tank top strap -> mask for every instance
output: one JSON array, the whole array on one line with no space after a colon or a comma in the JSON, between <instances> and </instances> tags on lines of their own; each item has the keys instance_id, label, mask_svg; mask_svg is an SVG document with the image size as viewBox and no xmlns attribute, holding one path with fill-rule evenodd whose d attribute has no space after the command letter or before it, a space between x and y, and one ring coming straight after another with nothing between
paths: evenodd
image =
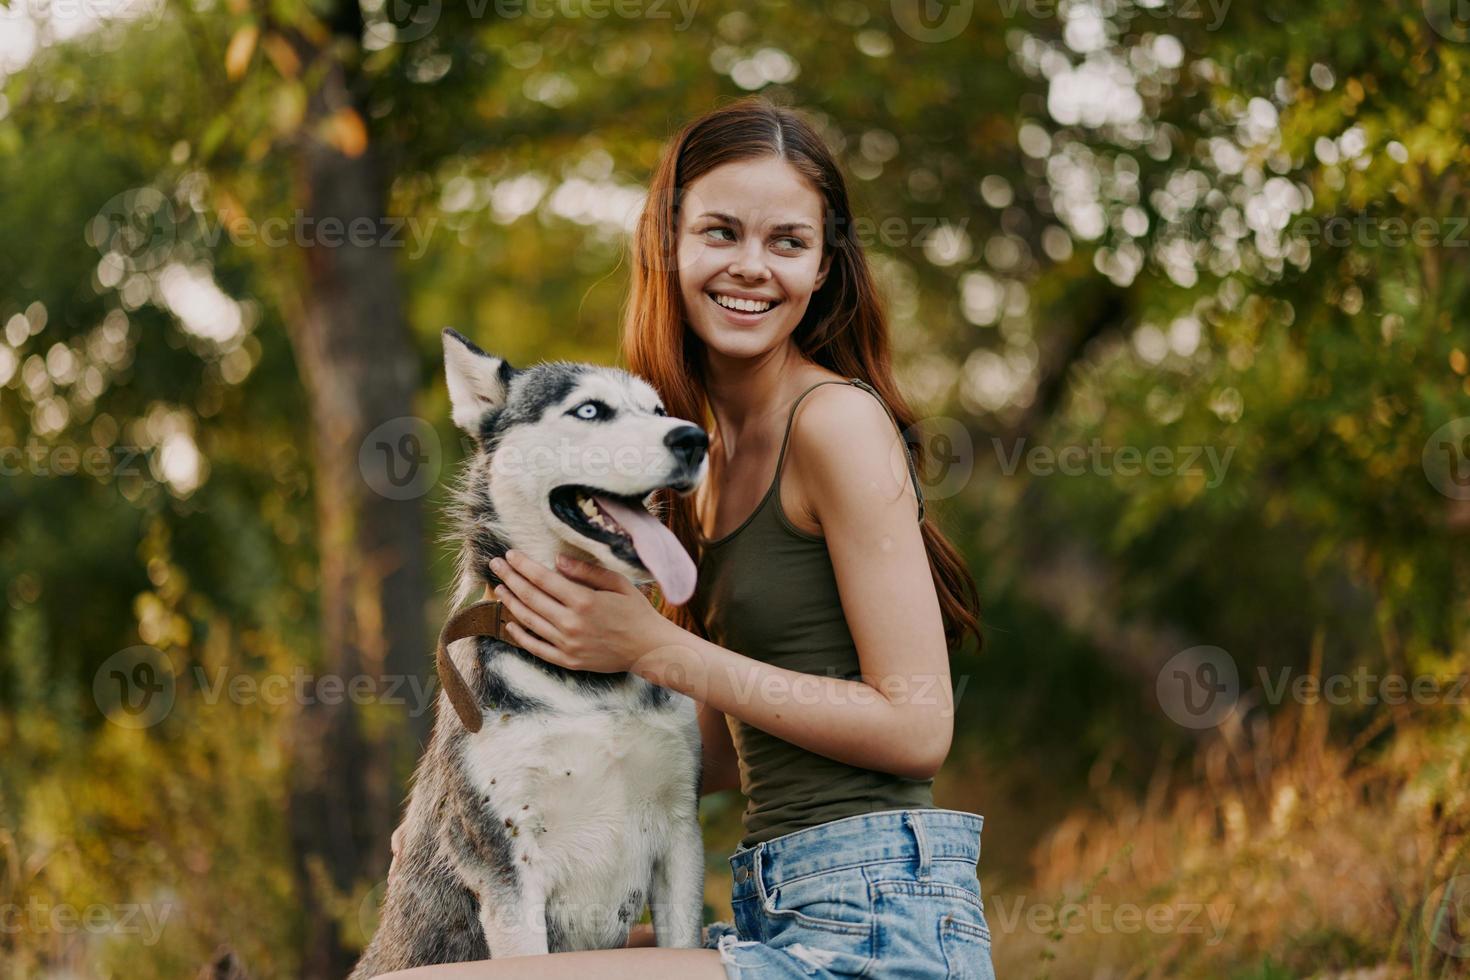
<instances>
[{"instance_id":1,"label":"tank top strap","mask_svg":"<svg viewBox=\"0 0 1470 980\"><path fill-rule=\"evenodd\" d=\"M773 494L778 492L786 453L797 407L810 392L823 385L840 383L855 385L875 395L897 428L898 421L881 396L869 383L857 378L842 380L826 380L816 383L805 390L797 397L790 410L777 459L775 479L772 486ZM923 523L925 508L925 502L912 454L905 439L903 447L909 474L913 483L918 503L918 521Z\"/></svg>"}]
</instances>

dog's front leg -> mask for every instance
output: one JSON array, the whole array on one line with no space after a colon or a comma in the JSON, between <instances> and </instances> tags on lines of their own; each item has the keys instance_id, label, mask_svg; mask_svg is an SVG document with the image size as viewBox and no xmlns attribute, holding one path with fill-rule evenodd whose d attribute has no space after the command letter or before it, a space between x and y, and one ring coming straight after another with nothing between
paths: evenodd
<instances>
[{"instance_id":1,"label":"dog's front leg","mask_svg":"<svg viewBox=\"0 0 1470 980\"><path fill-rule=\"evenodd\" d=\"M544 954L549 952L544 888L539 876L521 874L513 887L499 881L486 881L476 888L480 903L479 916L492 959L516 956Z\"/></svg>"},{"instance_id":2,"label":"dog's front leg","mask_svg":"<svg viewBox=\"0 0 1470 980\"><path fill-rule=\"evenodd\" d=\"M704 849L699 825L696 819L683 824L668 850L655 864L651 889L650 904L656 942L659 947L696 948L701 945L701 922L703 915L704 877Z\"/></svg>"}]
</instances>

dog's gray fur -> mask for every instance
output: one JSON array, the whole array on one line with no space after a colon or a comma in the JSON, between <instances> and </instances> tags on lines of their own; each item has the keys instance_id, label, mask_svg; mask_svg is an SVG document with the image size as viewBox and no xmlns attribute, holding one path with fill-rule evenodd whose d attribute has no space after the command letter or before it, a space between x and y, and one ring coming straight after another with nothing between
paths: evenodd
<instances>
[{"instance_id":1,"label":"dog's gray fur","mask_svg":"<svg viewBox=\"0 0 1470 980\"><path fill-rule=\"evenodd\" d=\"M351 980L416 966L554 951L622 946L647 902L660 946L698 946L703 902L703 850L697 816L700 748L694 702L631 674L605 674L564 669L508 644L481 636L452 644L449 650L486 713L480 733L466 732L443 694L438 698L433 734L416 774L376 932ZM706 461L675 458L665 447L667 435L689 424L663 415L656 392L645 382L623 371L561 361L517 371L452 331L444 331L445 356L454 420L478 446L457 493L453 522L460 549L458 603L477 595L492 577L488 562L513 547L549 567L558 552L597 562L643 583L650 577L631 553L579 534L546 505L550 488L570 482L625 496L668 486L687 493L704 476ZM609 445L644 449L644 471L593 474L590 458ZM612 409L612 419L584 420L568 413L590 398ZM553 467L539 466L528 457L558 441L571 453Z\"/></svg>"}]
</instances>

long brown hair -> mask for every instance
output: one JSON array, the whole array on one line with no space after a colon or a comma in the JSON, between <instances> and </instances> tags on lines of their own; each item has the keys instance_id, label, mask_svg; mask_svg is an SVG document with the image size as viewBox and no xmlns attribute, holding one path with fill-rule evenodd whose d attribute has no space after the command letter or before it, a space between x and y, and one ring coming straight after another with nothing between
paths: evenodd
<instances>
[{"instance_id":1,"label":"long brown hair","mask_svg":"<svg viewBox=\"0 0 1470 980\"><path fill-rule=\"evenodd\" d=\"M756 96L721 106L687 124L667 146L653 176L633 241L633 279L624 321L623 352L628 368L649 380L663 398L668 414L708 425L710 417L704 376L703 343L686 325L676 264L680 193L706 172L730 162L773 156L789 162L823 196L825 207L824 247L833 251L830 271L792 337L803 355L843 377L863 379L881 394L909 441L916 467L924 463L924 441L917 437L916 418L892 378L886 319L864 254L853 232L852 214L844 181L831 154L810 124L795 112ZM947 644L952 652L970 632L980 641L978 593L973 578L955 549L934 524L927 511L921 529L941 607ZM691 554L698 554L698 525L691 496L681 498L666 489L659 494L669 526ZM691 608L665 606L664 615L701 636L704 628Z\"/></svg>"}]
</instances>

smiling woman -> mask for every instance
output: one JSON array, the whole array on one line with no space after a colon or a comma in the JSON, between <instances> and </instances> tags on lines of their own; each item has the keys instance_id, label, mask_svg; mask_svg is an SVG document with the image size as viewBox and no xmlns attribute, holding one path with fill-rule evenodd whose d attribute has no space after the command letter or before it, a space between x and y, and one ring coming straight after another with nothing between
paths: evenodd
<instances>
[{"instance_id":1,"label":"smiling woman","mask_svg":"<svg viewBox=\"0 0 1470 980\"><path fill-rule=\"evenodd\" d=\"M666 587L663 618L619 575L557 553L551 567L516 551L492 562L496 595L522 624L510 630L512 641L552 665L578 671L627 672L700 701L708 769L720 768L719 719L726 722L746 795L745 836L732 858L735 922L710 925L704 951L648 949L553 954L526 970L491 961L434 976L597 975L612 977L992 977L988 930L976 875L981 817L934 807L931 780L949 751L954 715L947 654L979 620L973 581L951 546L926 517L913 458L903 440L915 421L892 380L884 318L853 227L842 176L812 128L797 114L756 98L726 106L691 123L675 138L654 176L635 243L637 259L626 337L631 367L651 382L671 416L710 425L709 478L697 489L662 486L672 533L634 501L567 485L552 495L557 516L616 555L630 542L649 571L679 564L666 545L699 553L699 579L687 606ZM594 425L603 408L580 404L570 414Z\"/></svg>"}]
</instances>

